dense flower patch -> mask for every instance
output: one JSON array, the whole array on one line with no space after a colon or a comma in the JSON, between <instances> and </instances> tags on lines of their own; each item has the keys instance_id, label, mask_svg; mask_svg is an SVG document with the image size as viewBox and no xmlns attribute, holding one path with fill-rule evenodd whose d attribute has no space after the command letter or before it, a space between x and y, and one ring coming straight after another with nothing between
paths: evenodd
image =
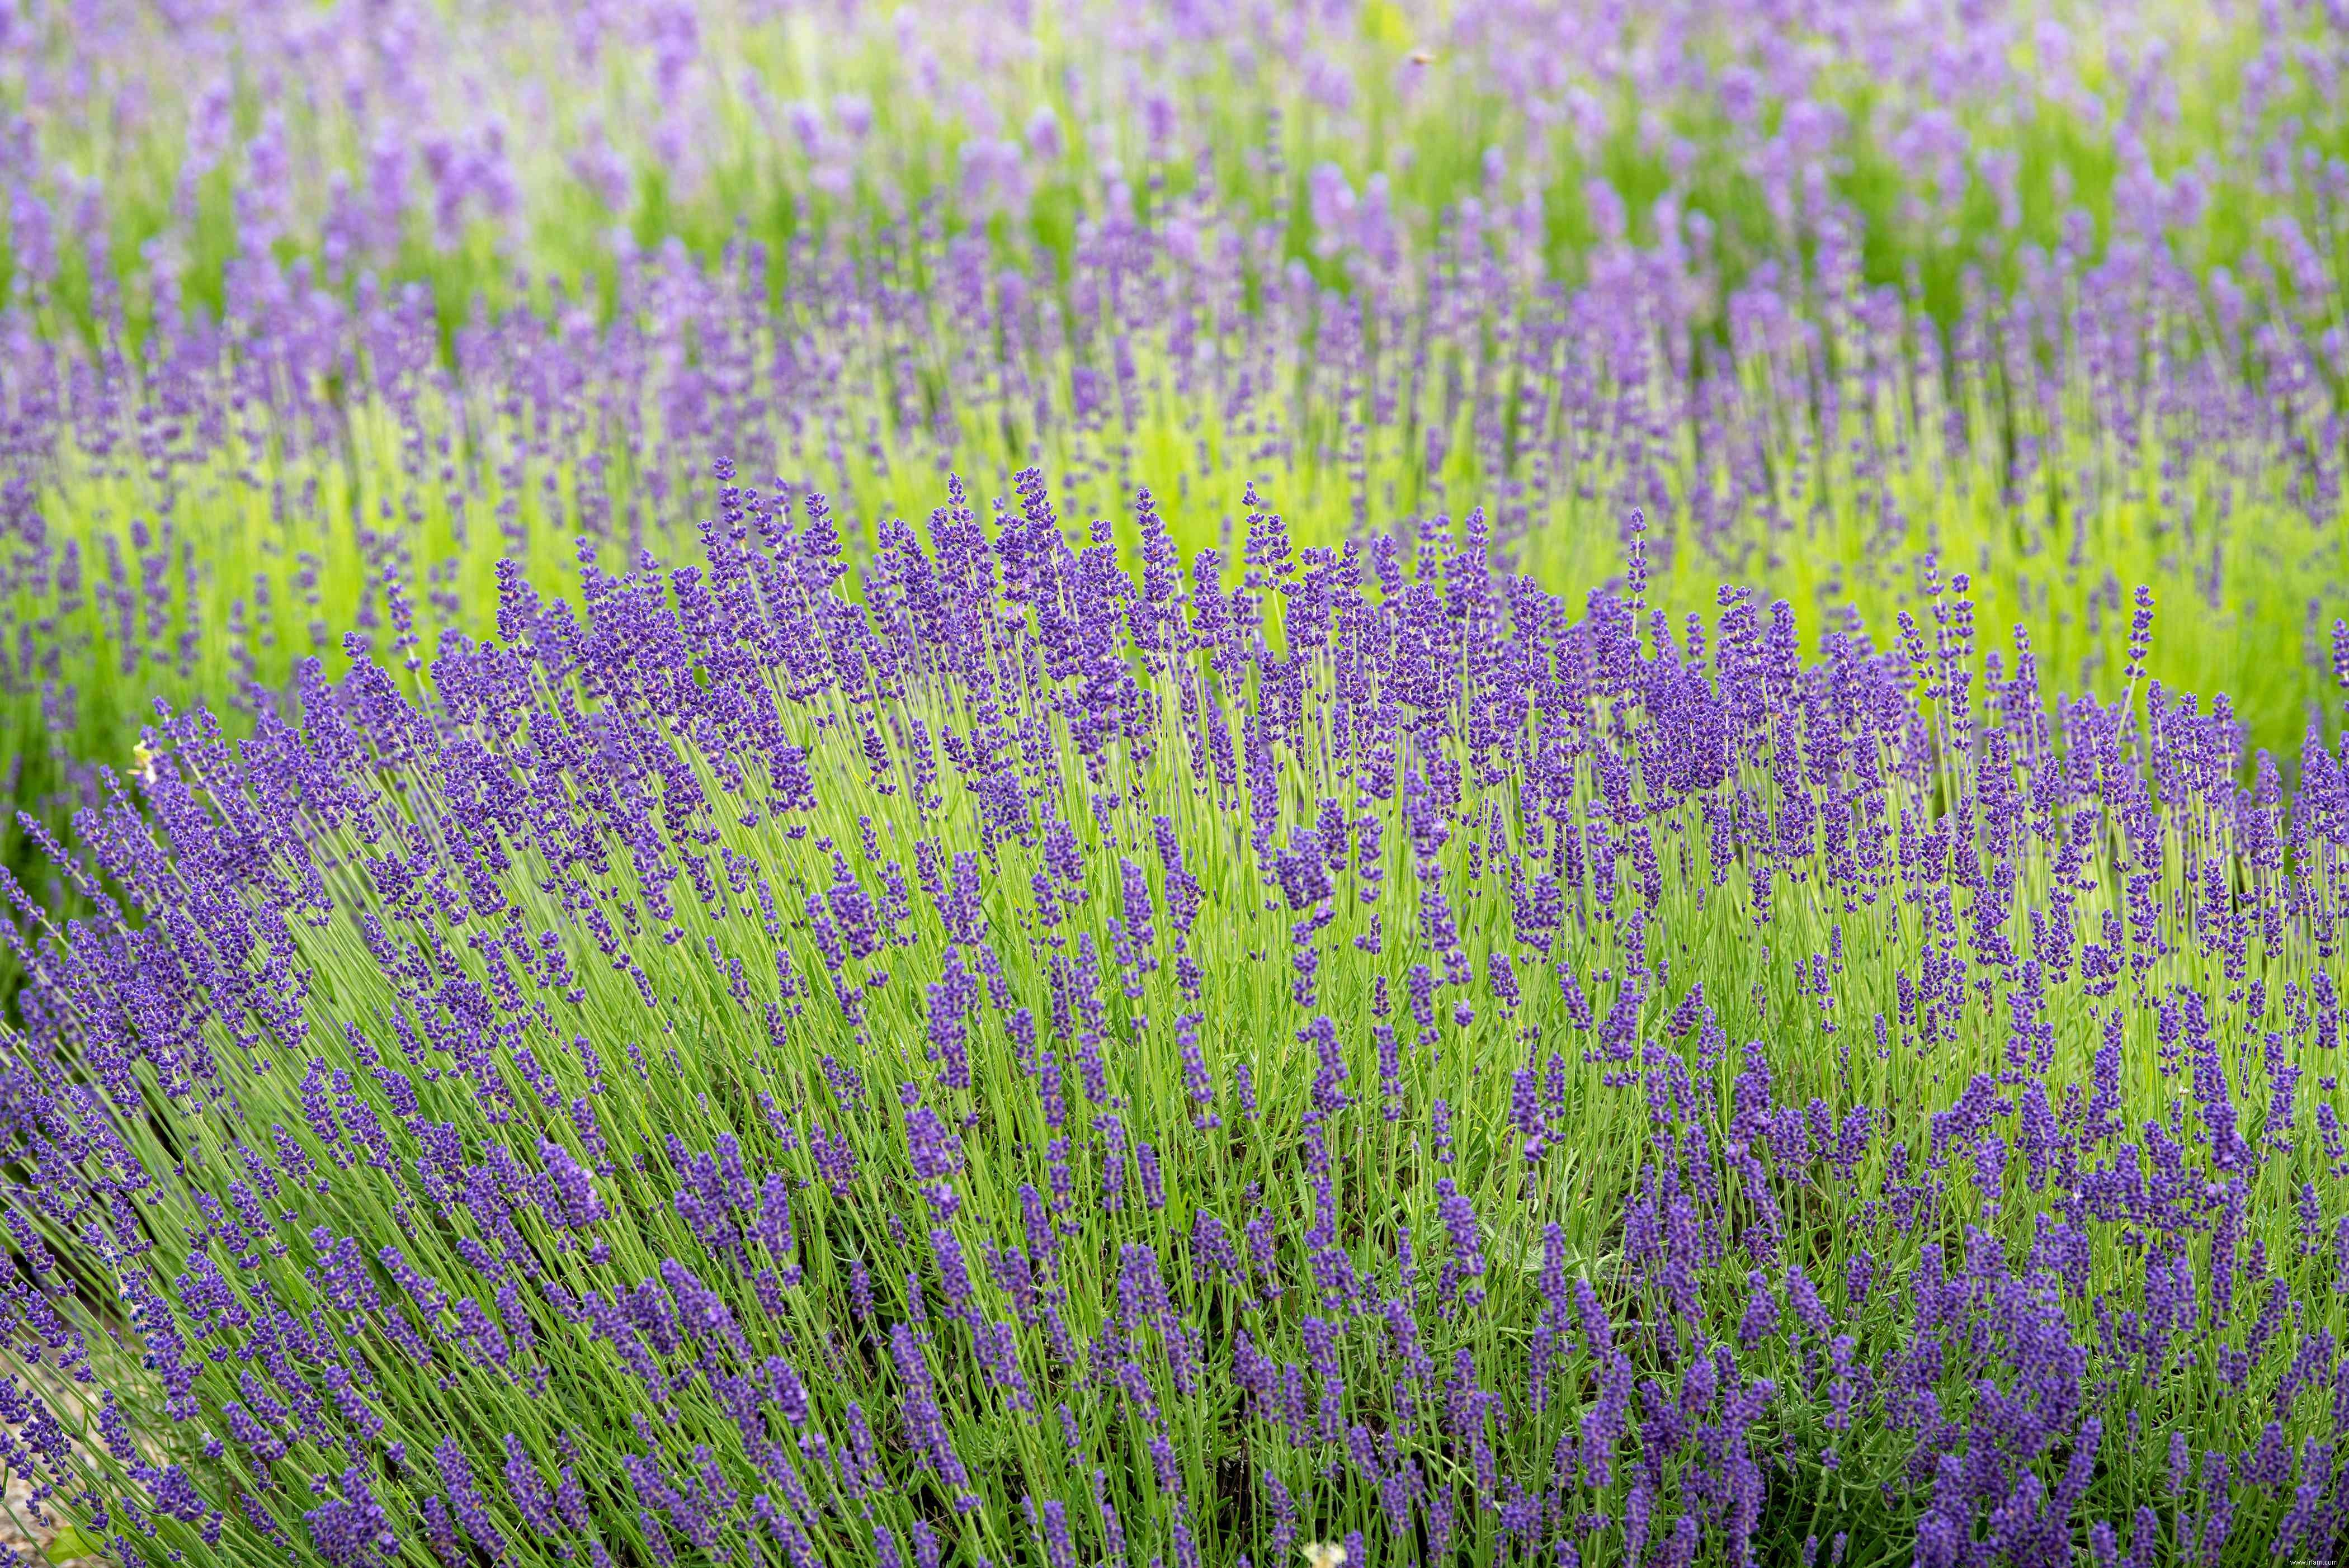
<instances>
[{"instance_id":1,"label":"dense flower patch","mask_svg":"<svg viewBox=\"0 0 2349 1568\"><path fill-rule=\"evenodd\" d=\"M241 261L298 257L337 287L368 273L429 280L453 317L478 294L512 298L515 267L601 280L674 238L710 260L737 229L819 239L926 212L947 231L988 232L1004 255L1069 247L1085 221L1137 211L1155 220L1202 195L1247 229L1279 228L1300 258L1332 271L1411 270L1466 204L1515 212L1547 271L1568 273L1612 232L1711 254L1733 270L1791 260L1835 204L1854 209L1871 238L1870 281L1900 284L1910 268L1949 304L1966 265L2005 271L2070 231L2149 211L2198 273L2224 266L2242 289L2295 296L2338 257L2342 17L2313 0L2246 7L1999 3L1884 6L1677 0L1635 8L1549 2L1450 7L1395 0L971 5L684 0L453 9L405 0L295 6L90 1L14 11L0 46L5 282L87 324L119 308L139 323L182 300L219 309Z\"/></svg>"},{"instance_id":2,"label":"dense flower patch","mask_svg":"<svg viewBox=\"0 0 2349 1568\"><path fill-rule=\"evenodd\" d=\"M183 317L140 349L94 356L39 338L21 315L0 378L12 416L0 523L0 695L14 744L0 786L56 825L92 794L91 764L120 765L151 695L211 706L241 731L311 655L339 669L347 634L397 664L450 627L478 635L492 624L499 563L514 561L543 592L564 592L584 538L605 570L629 570L644 550L683 561L714 505L709 453L824 495L858 558L892 520L926 505L940 470L977 469L993 495L1032 462L1129 552L1141 542L1124 511L1135 488L1154 488L1183 545L1234 551L1236 498L1253 476L1299 504L1299 539L1325 546L1488 505L1495 552L1558 589L1619 575L1625 518L1644 512L1655 605L1707 614L1719 582L1754 583L1816 624L1923 613L1920 564L1929 552L1973 574L1986 620L2030 624L2055 690L2109 689L2127 660L2127 592L2143 583L2181 607L2152 671L2174 687L2229 694L2257 742L2288 756L2333 685L2325 631L2346 607L2338 335L2273 317L2214 331L2195 281L2158 248L2067 256L2012 298L1977 293L1949 331L1915 303L1863 284L1849 234L1819 251L1815 276L1757 280L1730 294L1726 339L1708 334L1684 263L1621 248L1609 274L1575 290L1516 288L1537 257L1496 220L1461 226L1447 265L1359 295L1281 273L1277 247L1198 255L1173 230L1113 226L1080 248L1065 307L1048 277L989 271L973 246L901 234L889 266L746 246L715 273L677 258L629 274L612 319L523 310L459 332L444 362L427 294L338 298L272 264L243 273L227 320ZM1239 304L1249 276L1270 277L1256 309ZM899 270L945 283L910 291Z\"/></svg>"},{"instance_id":3,"label":"dense flower patch","mask_svg":"<svg viewBox=\"0 0 2349 1568\"><path fill-rule=\"evenodd\" d=\"M1301 541L1321 544L1484 504L1503 545L1568 592L1616 570L1628 511L1645 511L1658 603L1703 610L1718 581L1753 582L1812 619L1909 610L1923 552L1973 573L1986 615L2028 622L2060 686L2108 682L2121 665L2128 587L2207 605L2164 637L2165 680L2231 696L2263 745L2288 753L2324 687L2323 632L2341 613L2344 34L2328 7L2089 9L1675 6L1109 6L788 11L721 4L537 8L118 6L109 1L12 22L0 52L5 497L0 508L0 689L8 698L5 794L58 822L88 763L117 760L151 689L235 714L347 632L486 630L502 558L558 592L581 533L626 571L640 548L688 557L715 454L826 494L859 549L953 469L991 496L1036 466L1075 516L1118 515L1139 486L1156 489L1186 549L1215 542L1245 481L1274 486Z\"/></svg>"},{"instance_id":4,"label":"dense flower patch","mask_svg":"<svg viewBox=\"0 0 2349 1568\"><path fill-rule=\"evenodd\" d=\"M11 1225L30 1269L9 1299L11 1344L64 1377L10 1381L12 1462L135 1559L315 1561L1271 1562L1319 1537L1361 1561L1741 1557L1795 1549L1860 1561L2216 1560L2247 1541L2323 1554L2349 1524L2335 1469L2349 1374L2336 1277L2349 1264L2337 1076L2349 829L2344 764L2313 727L2289 798L2229 711L2139 681L2050 707L2029 643L1984 645L1961 575L1884 643L1847 624L1807 657L1791 612L1727 590L1711 624L1651 613L1636 530L1623 588L1574 605L1495 571L1484 517L1396 542L1300 551L1252 496L1234 587L1213 554L1181 565L1145 497L1138 571L1104 542L1072 550L1034 475L991 527L956 491L922 538L894 528L854 599L823 500L724 487L698 567L585 575L576 611L508 574L494 642L450 635L418 680L366 664L233 748L202 714L160 724L151 770L79 821L96 918L36 939L7 1083Z\"/></svg>"},{"instance_id":5,"label":"dense flower patch","mask_svg":"<svg viewBox=\"0 0 2349 1568\"><path fill-rule=\"evenodd\" d=\"M138 1564L1321 1568L1419 1563L2172 1564L2337 1560L2349 1552L2349 1155L2340 1078L2349 911L2348 16L2338 4L1171 4L86 5L0 15L0 1459L54 1543Z\"/></svg>"}]
</instances>

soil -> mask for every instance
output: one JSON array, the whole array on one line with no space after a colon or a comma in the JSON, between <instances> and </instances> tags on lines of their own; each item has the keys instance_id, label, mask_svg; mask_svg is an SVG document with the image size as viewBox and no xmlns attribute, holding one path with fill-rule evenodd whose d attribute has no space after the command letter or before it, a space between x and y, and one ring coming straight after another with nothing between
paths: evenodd
<instances>
[{"instance_id":1,"label":"soil","mask_svg":"<svg viewBox=\"0 0 2349 1568\"><path fill-rule=\"evenodd\" d=\"M52 1513L47 1525L34 1525L28 1501L32 1482L22 1475L9 1475L0 1497L5 1497L5 1510L0 1511L0 1561L9 1564L49 1564L51 1568L104 1568L104 1560L91 1555L53 1560L46 1554L50 1540L67 1528L64 1520Z\"/></svg>"}]
</instances>

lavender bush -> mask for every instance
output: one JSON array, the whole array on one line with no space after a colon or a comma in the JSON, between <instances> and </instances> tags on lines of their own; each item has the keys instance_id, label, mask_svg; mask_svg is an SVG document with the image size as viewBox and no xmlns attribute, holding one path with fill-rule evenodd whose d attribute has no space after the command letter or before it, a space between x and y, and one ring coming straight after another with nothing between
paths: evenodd
<instances>
[{"instance_id":1,"label":"lavender bush","mask_svg":"<svg viewBox=\"0 0 2349 1568\"><path fill-rule=\"evenodd\" d=\"M0 1456L57 1541L131 1564L1325 1568L1410 1563L2210 1564L2349 1556L2349 1161L2338 1060L2349 972L2349 517L2344 517L2349 17L2337 3L1240 6L142 6L99 1L0 15Z\"/></svg>"},{"instance_id":2,"label":"lavender bush","mask_svg":"<svg viewBox=\"0 0 2349 1568\"><path fill-rule=\"evenodd\" d=\"M450 635L418 678L366 663L233 748L200 711L159 722L150 768L82 816L72 876L103 913L34 937L8 1072L11 1463L128 1562L1276 1562L1319 1537L1361 1561L2220 1561L2253 1543L2323 1557L2349 1528L2336 1463L2349 1384L2336 1276L2349 1264L2337 1076L2349 766L2312 727L2290 797L2229 710L2142 682L2150 597L2110 692L2049 706L2031 645L1982 646L1963 575L1931 584L1930 622L1826 628L1812 658L1789 609L1726 589L1711 625L1651 611L1636 527L1622 587L1573 605L1494 569L1485 517L1397 545L1298 550L1252 495L1236 588L1211 552L1185 571L1145 496L1136 572L1103 540L1072 550L1034 474L992 529L956 490L921 539L894 529L854 598L825 509L724 484L700 567L584 575L576 612L507 573L494 642Z\"/></svg>"},{"instance_id":3,"label":"lavender bush","mask_svg":"<svg viewBox=\"0 0 2349 1568\"><path fill-rule=\"evenodd\" d=\"M89 764L121 764L151 693L213 705L232 725L285 696L296 658L338 659L347 631L397 663L448 628L486 632L501 560L561 592L583 536L615 572L647 549L682 560L710 508L709 452L826 496L858 557L952 465L1001 494L1022 466L1043 466L1082 516L1117 515L1135 487L1155 485L1184 546L1231 548L1232 498L1257 475L1297 499L1299 537L1322 544L1415 530L1418 519L1489 500L1495 551L1561 588L1616 574L1630 511L1648 516L1652 602L1676 614L1707 610L1718 581L1756 582L1820 623L1924 613L1922 563L1931 555L1973 573L1985 616L2029 624L2059 690L2108 686L2127 661L2127 589L2140 583L2197 610L2164 641L2153 674L2186 689L2229 692L2257 740L2288 756L2333 681L2323 630L2345 610L2337 331L2209 318L2192 278L2159 250L2063 255L2011 297L1977 293L1947 332L1918 303L1863 284L1849 229L1824 239L1807 273L1733 290L1725 342L1703 327L1686 260L1615 249L1607 276L1574 290L1519 287L1538 259L1506 222L1477 219L1423 272L1351 295L1280 269L1277 246L1199 254L1175 228L1106 227L1079 249L1069 286L988 269L973 245L905 232L874 265L804 247L777 258L746 243L715 273L678 257L625 273L615 317L521 310L458 333L444 361L427 293L339 298L258 266L224 323L180 315L141 348L90 353L44 339L19 315L0 387L12 413L0 548L0 692L15 731L7 786L36 810L90 798Z\"/></svg>"},{"instance_id":4,"label":"lavender bush","mask_svg":"<svg viewBox=\"0 0 2349 1568\"><path fill-rule=\"evenodd\" d=\"M1568 591L1614 572L1629 511L1646 513L1658 604L1704 610L1717 581L1754 582L1817 622L1915 613L1925 555L1971 570L1986 615L2027 624L2063 686L2107 684L2123 663L2128 585L2205 607L2163 640L2157 675L2194 691L2228 691L2259 742L2289 755L2328 679L2322 630L2341 614L2343 31L2333 9L1754 7L1424 11L1384 4L1278 11L1225 6L794 13L713 5L562 9L86 7L19 15L0 39L6 477L0 549L9 800L60 824L161 693L238 724L351 628L387 641L489 628L496 562L512 557L554 593L584 532L608 570L690 554L714 452L825 495L859 554L953 469L991 495L1038 466L1077 515L1115 514L1148 483L1185 547L1227 542L1229 496L1264 480L1314 544L1487 505L1497 547ZM0 857L41 880L18 839Z\"/></svg>"},{"instance_id":5,"label":"lavender bush","mask_svg":"<svg viewBox=\"0 0 2349 1568\"><path fill-rule=\"evenodd\" d=\"M2009 275L2081 221L2107 235L2148 208L2198 275L2227 267L2240 287L2313 309L2340 285L2343 19L2328 4L2091 5L2070 0L1886 6L1674 0L1655 5L1183 3L877 6L687 0L451 9L408 1L308 6L88 2L12 9L0 46L5 276L21 300L101 328L117 309L138 326L193 301L219 314L253 261L299 259L337 288L368 274L430 279L442 308L460 317L475 293L512 299L514 267L609 282L626 256L678 240L709 263L740 225L771 242L853 234L934 208L950 231L983 234L1018 265L1037 244L1066 254L1085 222L1164 215L1203 197L1235 228L1275 229L1287 252L1329 272L1382 270L1430 250L1465 203L1516 214L1548 270L1572 276L1613 233L1712 253L1735 284L1816 237L1836 206L1859 214L1870 283L1901 284L1913 268L1950 315L1969 264Z\"/></svg>"}]
</instances>

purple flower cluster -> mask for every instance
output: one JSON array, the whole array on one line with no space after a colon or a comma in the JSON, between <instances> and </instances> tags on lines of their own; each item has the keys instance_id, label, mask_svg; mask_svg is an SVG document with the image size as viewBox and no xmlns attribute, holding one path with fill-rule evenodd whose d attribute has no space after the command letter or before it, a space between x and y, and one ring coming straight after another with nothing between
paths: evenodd
<instances>
[{"instance_id":1,"label":"purple flower cluster","mask_svg":"<svg viewBox=\"0 0 2349 1568\"><path fill-rule=\"evenodd\" d=\"M1300 550L1255 495L1242 572L1173 573L1154 511L1142 572L1063 535L1038 475L984 526L961 495L853 575L819 499L733 490L694 565L582 572L576 600L542 600L509 575L497 640L447 635L414 683L364 662L233 744L202 710L158 718L150 778L104 782L66 855L98 901L88 919L6 935L28 978L0 1071L13 1281L0 1296L7 1464L137 1562L198 1551L311 1561L893 1561L1233 1560L1343 1538L1349 1560L1776 1561L1824 1532L1871 1562L2071 1563L2080 1553L2337 1553L2349 1539L2349 1326L2340 1318L2339 955L2349 929L2349 751L2313 714L2287 788L2230 707L2158 686L2051 698L2030 646L1977 648L1967 577L1930 578L1927 614L1883 645L1844 620L1806 650L1791 608L1724 589L1710 628L1645 615L1646 546L1577 610L1502 568L1483 516L1394 542Z\"/></svg>"},{"instance_id":2,"label":"purple flower cluster","mask_svg":"<svg viewBox=\"0 0 2349 1568\"><path fill-rule=\"evenodd\" d=\"M2042 193L2014 148L1972 148L1949 93L2011 111L2022 20L1995 4L1972 20L1835 17L1795 49L1767 6L1679 7L1635 48L1603 46L1549 8L1463 19L1433 68L1507 103L1512 149L1409 222L1364 170L1274 179L1282 222L1193 169L1200 158L1280 171L1296 122L1241 157L1206 139L1220 106L1209 86L1122 161L1103 146L1066 255L1005 257L939 209L741 237L715 255L664 244L613 260L608 313L551 284L552 299L478 315L385 273L420 226L455 243L481 222L529 228L513 170L606 166L577 146L524 158L507 134L588 135L573 117L512 114L496 136L416 99L409 57L439 21L363 39L272 15L247 46L275 60L251 90L294 92L315 52L348 67L342 101L380 133L289 155L312 110L239 129L247 67L182 39L153 53L95 25L23 53L36 105L0 140L12 213L43 232L0 314L0 401L10 412L0 496L0 795L53 819L103 798L95 765L131 766L148 692L214 706L233 733L301 710L296 665L357 646L411 672L443 631L520 630L585 538L602 572L695 554L702 524L804 515L810 536L861 556L949 465L1005 490L1031 461L1061 476L1061 506L1109 511L1163 450L1166 494L1223 493L1268 470L1299 477L1297 540L1322 546L1487 498L1490 539L1557 589L1616 572L1627 512L1643 510L1641 612L1685 615L1725 576L1812 609L1907 607L1932 637L1921 556L1938 544L1983 576L1984 613L2030 620L2051 686L2111 692L2144 676L2231 693L2258 742L2286 752L2342 656L2324 634L2343 610L2339 161L2299 107L2336 105L2337 63L2268 7L2251 41L2262 90L2219 117L2274 211L2256 252L2217 272L2181 236L2222 201L2214 170L2156 148L2154 82L2199 49L2147 28L2112 44L2134 63L2108 84L2049 34L2050 113L2132 82L2105 195ZM154 194L171 231L134 258L32 149L70 128L89 81L124 93L123 117L187 130L185 187ZM1229 717L1250 603L1278 583L1297 652L1271 684L1300 695L1312 661L1347 656L1329 630L1336 558L1263 567L1288 542L1249 508L1227 552L1255 580L1178 634L1232 640L1207 685L1158 695ZM740 85L687 6L657 4L626 31L661 96L589 137L640 123L685 158L713 100ZM1720 113L1726 157L1768 201L1707 203L1714 181L1659 109L1622 129L1670 186L1640 212L1584 174L1619 92L1643 106L1692 97ZM1330 36L1308 11L1242 28L1154 15L1154 50L1253 74L1263 31L1300 30L1278 55L1340 82L1402 67ZM283 259L274 220L239 232L216 288L180 274L224 247L191 228L212 186L233 174L271 191L249 217L314 201L319 255ZM1132 640L1143 663L1168 657L1181 560L1151 509L1103 536L1148 552ZM445 47L595 79L613 29L600 19L574 36L451 37ZM1284 846L1382 872L1381 824L1328 792ZM804 105L773 143L829 170L873 128L868 107ZM1871 144L1941 172L1888 211L1861 211L1848 161ZM1206 767L1262 784L1278 727L1199 725ZM1971 270L1934 244L1914 270L1887 263L1970 204L2002 212ZM1002 150L1037 106L967 109L984 190L1009 188ZM2209 606L2147 655L2123 579ZM822 898L842 954L879 937L885 886L834 911L823 877L778 910ZM1097 937L1122 988L1166 946L1130 909ZM55 332L47 309L76 268L50 266L70 231L93 317L83 333ZM874 789L919 788L947 765L940 738ZM1643 888L1671 870L1633 824L1628 875ZM704 872L773 904L773 882L720 859ZM1855 89L1925 58L1944 62L1895 92ZM986 755L1007 765L1025 745L998 717ZM1769 214L1763 233L1729 244L1734 206ZM1088 66L1064 89L1130 103ZM964 80L978 105L1008 76L988 63ZM1442 923L1452 893L1392 913ZM1319 984L1309 943L1296 954L1300 995ZM1081 754L1110 732L1090 719L1069 732ZM714 480L713 449L756 482ZM1079 156L1072 104L1053 143ZM782 112L760 89L741 123ZM9 811L10 862L33 861ZM331 164L364 144L367 178ZM1182 507L1186 542L1213 533Z\"/></svg>"}]
</instances>

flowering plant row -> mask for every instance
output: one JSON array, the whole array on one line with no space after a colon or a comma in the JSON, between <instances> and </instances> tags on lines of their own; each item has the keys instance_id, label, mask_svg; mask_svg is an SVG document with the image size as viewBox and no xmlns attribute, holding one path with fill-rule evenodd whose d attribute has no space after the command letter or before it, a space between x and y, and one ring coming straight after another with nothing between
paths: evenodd
<instances>
[{"instance_id":1,"label":"flowering plant row","mask_svg":"<svg viewBox=\"0 0 2349 1568\"><path fill-rule=\"evenodd\" d=\"M576 609L504 572L494 641L448 634L428 665L297 670L299 709L233 745L201 710L160 718L147 771L81 814L58 865L96 913L21 940L23 1028L6 1037L8 1464L127 1562L1267 1563L1326 1540L1348 1561L2220 1561L2249 1542L2323 1557L2344 1540L2349 1156L2338 1118L2349 764L2312 724L2290 794L2230 710L2144 680L2154 604L2137 595L2126 667L2102 693L2050 704L2029 638L1988 646L1961 573L1880 640L1724 590L1711 622L1651 608L1638 522L1620 583L1574 606L1495 567L1486 520L1301 552L1252 491L1237 561L1181 560L1145 493L1133 570L1105 539L1072 549L1037 474L985 523L956 486L922 536L893 527L854 597L823 498L740 488L725 468L696 564L581 573Z\"/></svg>"}]
</instances>

